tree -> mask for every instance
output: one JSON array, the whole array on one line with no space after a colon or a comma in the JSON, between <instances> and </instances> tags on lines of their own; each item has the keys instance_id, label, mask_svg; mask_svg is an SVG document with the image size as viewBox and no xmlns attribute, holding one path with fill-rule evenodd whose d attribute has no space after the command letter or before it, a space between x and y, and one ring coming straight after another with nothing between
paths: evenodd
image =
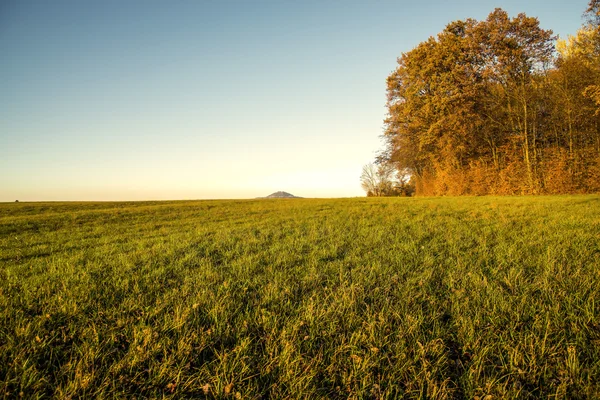
<instances>
[{"instance_id":1,"label":"tree","mask_svg":"<svg viewBox=\"0 0 600 400\"><path fill-rule=\"evenodd\" d=\"M600 115L600 0L590 0L586 13L588 24L581 30L586 32L585 41L579 41L585 46L585 50L583 52L587 57L593 67L595 67L596 76L596 80L595 84L589 85L584 92L584 96L588 97L594 101L596 105L596 115Z\"/></svg>"},{"instance_id":2,"label":"tree","mask_svg":"<svg viewBox=\"0 0 600 400\"><path fill-rule=\"evenodd\" d=\"M362 173L360 178L361 186L366 193L368 197L374 196L378 196L378 181L375 166L371 163L370 163L363 166Z\"/></svg>"},{"instance_id":3,"label":"tree","mask_svg":"<svg viewBox=\"0 0 600 400\"><path fill-rule=\"evenodd\" d=\"M504 10L496 9L483 21L470 20L450 22L442 32L399 56L397 68L387 77L387 115L385 120L384 147L376 162L391 165L411 180L402 181L395 177L392 192L397 194L403 182L414 186L417 195L511 194L562 193L600 191L600 0L590 0L586 13L586 22L576 35L556 44L552 31L541 28L537 19L521 14L511 18ZM386 191L372 190L372 195L379 195Z\"/></svg>"},{"instance_id":4,"label":"tree","mask_svg":"<svg viewBox=\"0 0 600 400\"><path fill-rule=\"evenodd\" d=\"M502 9L496 9L483 21L468 20L451 22L438 36L422 43L398 59L398 68L387 78L388 116L385 122L385 135L389 158L401 168L409 168L415 179L420 194L467 194L471 192L472 175L499 176L501 170L509 166L513 169L507 176L511 178L518 174L524 190L535 193L539 188L537 170L538 152L536 147L541 136L540 117L544 112L541 91L544 74L552 59L554 38L551 31L540 29L538 19L521 14L511 19ZM498 189L492 187L494 179L490 179L489 193Z\"/></svg>"},{"instance_id":5,"label":"tree","mask_svg":"<svg viewBox=\"0 0 600 400\"><path fill-rule=\"evenodd\" d=\"M600 0L590 0L588 7L585 12L588 20L588 24L596 28L596 29L600 28Z\"/></svg>"},{"instance_id":6,"label":"tree","mask_svg":"<svg viewBox=\"0 0 600 400\"><path fill-rule=\"evenodd\" d=\"M393 195L396 186L394 176L396 172L394 167L390 164L386 163L382 163L377 165L370 163L363 166L362 174L360 178L361 182L361 186L366 193L368 197L376 197Z\"/></svg>"}]
</instances>

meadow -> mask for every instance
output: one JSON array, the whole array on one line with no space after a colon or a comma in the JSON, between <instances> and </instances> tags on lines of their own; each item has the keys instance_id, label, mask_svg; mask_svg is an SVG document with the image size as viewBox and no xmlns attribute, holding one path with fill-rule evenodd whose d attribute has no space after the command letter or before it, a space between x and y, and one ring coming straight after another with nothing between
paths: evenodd
<instances>
[{"instance_id":1,"label":"meadow","mask_svg":"<svg viewBox=\"0 0 600 400\"><path fill-rule=\"evenodd\" d=\"M600 398L600 196L520 197L303 199L105 203L0 203L0 396L7 398L308 398L358 399L413 398L449 399L554 398Z\"/></svg>"}]
</instances>

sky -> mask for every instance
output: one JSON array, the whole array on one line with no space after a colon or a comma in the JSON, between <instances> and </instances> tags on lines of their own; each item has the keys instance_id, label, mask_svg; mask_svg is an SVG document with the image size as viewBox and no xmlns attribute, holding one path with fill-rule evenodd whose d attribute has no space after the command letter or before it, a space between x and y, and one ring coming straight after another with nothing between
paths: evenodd
<instances>
[{"instance_id":1,"label":"sky","mask_svg":"<svg viewBox=\"0 0 600 400\"><path fill-rule=\"evenodd\" d=\"M362 1L303 0L255 1L52 0L0 0L0 201L120 200L254 198L282 190L304 197L351 197L364 195L359 182L362 165L372 161L380 148L386 109L385 79L395 68L397 58L431 36L435 36L451 21L472 18L482 20L498 6L513 16L521 12L540 18L540 25L564 38L581 27L587 0L566 0Z\"/></svg>"}]
</instances>

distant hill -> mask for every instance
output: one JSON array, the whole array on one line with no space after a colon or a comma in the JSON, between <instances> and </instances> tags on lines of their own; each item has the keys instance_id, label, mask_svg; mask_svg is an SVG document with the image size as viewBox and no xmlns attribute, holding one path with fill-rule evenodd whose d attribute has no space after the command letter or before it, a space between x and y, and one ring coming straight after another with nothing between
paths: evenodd
<instances>
[{"instance_id":1,"label":"distant hill","mask_svg":"<svg viewBox=\"0 0 600 400\"><path fill-rule=\"evenodd\" d=\"M283 191L277 191L265 197L266 198L302 198Z\"/></svg>"}]
</instances>

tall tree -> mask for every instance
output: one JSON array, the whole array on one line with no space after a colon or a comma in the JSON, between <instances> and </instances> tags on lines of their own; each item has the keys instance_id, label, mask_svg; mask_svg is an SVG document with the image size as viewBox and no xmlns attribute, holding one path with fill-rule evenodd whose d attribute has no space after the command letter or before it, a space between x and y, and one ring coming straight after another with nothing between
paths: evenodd
<instances>
[{"instance_id":1,"label":"tall tree","mask_svg":"<svg viewBox=\"0 0 600 400\"><path fill-rule=\"evenodd\" d=\"M538 19L521 14L511 19L504 10L496 9L483 21L468 20L452 22L440 33L400 56L396 70L387 77L387 116L385 120L385 148L378 160L392 165L411 176L419 195L552 193L600 191L600 0L590 0L586 13L586 22L577 34L557 43L558 54L554 51L555 38L550 30L541 29Z\"/></svg>"},{"instance_id":2,"label":"tall tree","mask_svg":"<svg viewBox=\"0 0 600 400\"><path fill-rule=\"evenodd\" d=\"M484 21L469 20L452 22L436 38L432 38L398 58L398 67L388 78L388 116L385 122L385 134L389 158L401 168L410 168L416 177L418 191L424 194L463 194L469 192L468 173L473 164L498 170L520 154L518 162L523 164L529 191L535 187L535 143L537 139L535 97L538 78L551 62L553 50L552 32L540 28L538 20L521 14L512 19L502 9L497 9ZM505 159L501 160L500 153L505 154Z\"/></svg>"}]
</instances>

